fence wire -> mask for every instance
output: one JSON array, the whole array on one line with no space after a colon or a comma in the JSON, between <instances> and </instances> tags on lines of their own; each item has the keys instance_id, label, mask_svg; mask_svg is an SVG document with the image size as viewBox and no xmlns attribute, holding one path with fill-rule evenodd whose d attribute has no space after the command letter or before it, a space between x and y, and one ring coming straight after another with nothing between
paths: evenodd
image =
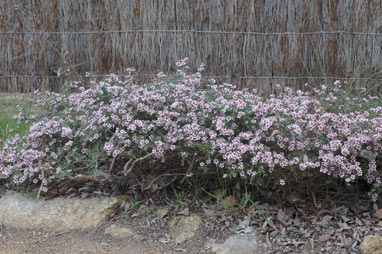
<instances>
[{"instance_id":1,"label":"fence wire","mask_svg":"<svg viewBox=\"0 0 382 254\"><path fill-rule=\"evenodd\" d=\"M370 32L344 31L345 30L327 31L322 31L300 32L262 32L240 31L223 31L201 30L171 30L149 29L130 29L128 30L119 30L79 31L0 31L0 34L6 35L10 35L14 34L19 35L45 35L84 34L96 34L119 33L188 33L211 34L231 34L248 35L269 36L292 35L315 35L319 34L326 35L324 34L331 35L339 34L354 35L361 35L382 36L382 33Z\"/></svg>"},{"instance_id":2,"label":"fence wire","mask_svg":"<svg viewBox=\"0 0 382 254\"><path fill-rule=\"evenodd\" d=\"M84 31L7 31L0 31L0 35L76 35L99 34L128 33L188 33L205 34L238 35L269 36L278 36L287 35L291 36L306 35L351 35L360 36L358 35L367 36L382 36L382 33L370 32L342 31L344 30L330 31L291 32L261 32L239 31L222 31L200 30L169 30L147 29L130 29L128 30ZM234 78L242 79L259 79L270 80L274 79L291 80L302 80L306 79L321 80L331 79L336 80L367 80L382 81L382 78L345 77L338 77L308 76L241 76L237 77L227 76L204 76L204 78L230 79ZM12 75L0 75L0 79L9 78L50 78L54 79L65 78L68 76L38 75L23 75L16 74ZM156 76L156 73L136 73L135 76ZM90 77L106 77L110 74L94 74ZM87 76L75 75L78 78L87 78ZM127 76L122 74L117 74L117 76Z\"/></svg>"},{"instance_id":3,"label":"fence wire","mask_svg":"<svg viewBox=\"0 0 382 254\"><path fill-rule=\"evenodd\" d=\"M213 76L207 75L209 76L203 76L203 78L231 79L272 79L295 80L301 80L306 79L323 80L327 79L340 80L361 80L378 81L382 81L382 78L375 78L353 77L338 77L330 76L326 77L322 76L241 76L237 77L229 76ZM91 74L90 77L81 75L67 76L60 76L38 75L0 75L0 78L53 78L59 79L71 77L69 78L87 78L110 77L110 74ZM159 74L153 73L137 73L132 76L156 76ZM113 76L126 77L126 74L112 74ZM167 75L169 78L175 75Z\"/></svg>"}]
</instances>

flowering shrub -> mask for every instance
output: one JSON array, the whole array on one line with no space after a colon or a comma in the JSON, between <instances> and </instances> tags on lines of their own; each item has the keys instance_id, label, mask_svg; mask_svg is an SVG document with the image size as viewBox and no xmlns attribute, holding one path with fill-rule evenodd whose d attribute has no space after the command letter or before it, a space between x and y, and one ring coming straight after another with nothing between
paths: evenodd
<instances>
[{"instance_id":1,"label":"flowering shrub","mask_svg":"<svg viewBox=\"0 0 382 254\"><path fill-rule=\"evenodd\" d=\"M373 186L371 193L373 200L377 200L377 190L381 187L380 174L377 170L378 158L381 154L382 134L382 106L379 98L360 94L353 96L340 87L344 84L338 81L330 88L324 86L311 92L293 91L287 88L281 89L279 94L264 98L251 91L237 90L231 84L217 84L211 79L207 85L202 83L202 64L196 73L188 74L186 60L177 62L179 69L174 77L168 77L162 73L149 85L136 85L133 81L133 69L128 69L128 75L123 78L113 75L102 81L92 81L89 88L78 82L72 83L64 93L50 93L48 97L40 96L39 105L44 108L42 115L35 117L27 135L8 139L0 153L0 178L11 179L17 185L30 178L34 183L40 182L45 191L50 180L62 176L85 173L97 168L115 175L122 173L127 176L137 170L137 163L153 162L164 163L169 159L188 164L182 172L190 176L198 170L208 171L215 170L224 177L258 178L270 176L282 185L286 183L290 172L297 172L301 175L308 171L320 173L351 182L358 178L364 179Z\"/></svg>"}]
</instances>

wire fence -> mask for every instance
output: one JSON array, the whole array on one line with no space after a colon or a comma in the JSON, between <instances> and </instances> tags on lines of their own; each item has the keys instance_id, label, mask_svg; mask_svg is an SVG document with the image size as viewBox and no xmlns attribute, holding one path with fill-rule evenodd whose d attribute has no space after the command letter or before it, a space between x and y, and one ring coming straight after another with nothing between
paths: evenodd
<instances>
[{"instance_id":1,"label":"wire fence","mask_svg":"<svg viewBox=\"0 0 382 254\"><path fill-rule=\"evenodd\" d=\"M69 35L74 34L78 35L85 34L96 34L119 33L189 33L212 34L225 34L232 35L230 34L243 35L269 36L292 35L334 35L338 34L351 35L359 35L382 36L382 33L368 32L344 31L340 30L336 31L322 31L300 32L266 32L226 31L195 30L171 30L149 29L130 29L126 30L88 31L20 31L0 31L0 34L7 35L13 35L17 34L22 35Z\"/></svg>"},{"instance_id":2,"label":"wire fence","mask_svg":"<svg viewBox=\"0 0 382 254\"><path fill-rule=\"evenodd\" d=\"M9 36L13 35L18 36L31 35L29 36L54 35L70 36L73 35L91 35L112 34L135 33L183 33L211 35L240 35L244 36L244 44L243 48L245 48L246 36L262 36L267 38L269 36L307 36L322 35L335 36L339 35L358 36L363 36L382 37L382 33L372 32L368 32L346 31L342 30L330 31L284 32L264 32L242 31L224 31L202 30L172 30L150 29L129 29L127 30L109 30L87 31L0 31L0 37ZM245 82L248 80L294 80L303 82L303 80L342 80L365 81L382 81L382 77L372 77L336 76L313 76L305 75L297 76L279 75L269 76L261 75L257 76L253 75L241 75L239 74L235 76L207 75L202 77L206 79L212 78L214 79L229 80L233 79ZM0 80L11 79L9 80L22 79L48 79L57 80L65 78L75 79L76 78L87 78L88 76L81 75L78 73L71 74L70 77L67 75L47 75L14 73L10 74L0 75ZM157 75L157 73L135 73L134 76L145 77L152 77ZM90 76L96 78L101 78L109 76L109 74L103 74L95 73ZM123 74L114 74L120 76L127 76ZM248 67L244 66L244 70ZM14 59L7 59L12 61ZM240 74L247 74L245 72Z\"/></svg>"},{"instance_id":3,"label":"wire fence","mask_svg":"<svg viewBox=\"0 0 382 254\"><path fill-rule=\"evenodd\" d=\"M319 77L313 76L241 76L237 79L271 79L294 80L302 80L306 79L319 80L354 80L377 81L382 81L382 78L376 78L354 77L346 77L324 76L317 76ZM56 79L54 78L61 79L68 76L61 76L39 75L0 75L0 78L51 78ZM229 79L233 77L229 76L218 76L204 75L203 78L210 78ZM134 76L156 76L159 74L153 73L135 73ZM110 76L110 74L92 74L90 77L101 78ZM82 78L90 78L87 76L81 75L77 75L73 77ZM127 74L112 74L121 77L125 77ZM172 74L167 76L173 76Z\"/></svg>"}]
</instances>

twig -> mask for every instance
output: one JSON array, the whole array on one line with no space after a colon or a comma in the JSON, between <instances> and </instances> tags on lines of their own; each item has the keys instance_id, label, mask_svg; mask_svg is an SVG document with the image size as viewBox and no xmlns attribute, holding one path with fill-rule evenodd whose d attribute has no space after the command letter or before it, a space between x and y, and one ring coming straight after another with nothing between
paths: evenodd
<instances>
[{"instance_id":1,"label":"twig","mask_svg":"<svg viewBox=\"0 0 382 254\"><path fill-rule=\"evenodd\" d=\"M186 177L190 175L191 171L193 168L196 161L197 154L195 153L192 161L188 168L186 173L180 183L182 184L186 178Z\"/></svg>"},{"instance_id":2,"label":"twig","mask_svg":"<svg viewBox=\"0 0 382 254\"><path fill-rule=\"evenodd\" d=\"M125 165L123 170L123 174L126 176L130 174L133 169L133 168L137 162L141 161L151 156L152 154L153 156L153 153L149 153L151 154L148 154L142 157L138 158L133 161L133 159L130 159ZM129 167L130 163L132 162L132 163L130 167ZM128 166L129 168L128 170Z\"/></svg>"},{"instance_id":3,"label":"twig","mask_svg":"<svg viewBox=\"0 0 382 254\"><path fill-rule=\"evenodd\" d=\"M143 190L147 190L150 189L154 182L158 180L159 178L167 176L183 176L186 174L182 173L164 173L166 174L162 174L153 179L147 187L143 188Z\"/></svg>"},{"instance_id":4,"label":"twig","mask_svg":"<svg viewBox=\"0 0 382 254\"><path fill-rule=\"evenodd\" d=\"M147 187L143 188L143 190L147 190L150 189L154 182L158 180L159 178L169 176L185 176L188 174L186 173L164 173L166 174L162 174L154 178ZM210 175L217 174L217 172L211 172L207 173L200 173L200 175Z\"/></svg>"},{"instance_id":5,"label":"twig","mask_svg":"<svg viewBox=\"0 0 382 254\"><path fill-rule=\"evenodd\" d=\"M316 198L313 191L311 191L313 201L314 205L317 209L319 208L317 202Z\"/></svg>"},{"instance_id":6,"label":"twig","mask_svg":"<svg viewBox=\"0 0 382 254\"><path fill-rule=\"evenodd\" d=\"M109 175L111 175L112 170L114 166L115 162L117 156L114 156L111 164L109 170Z\"/></svg>"},{"instance_id":7,"label":"twig","mask_svg":"<svg viewBox=\"0 0 382 254\"><path fill-rule=\"evenodd\" d=\"M37 196L37 200L39 200L40 195L42 187L43 187L44 179L44 170L42 170L42 177L40 186Z\"/></svg>"},{"instance_id":8,"label":"twig","mask_svg":"<svg viewBox=\"0 0 382 254\"><path fill-rule=\"evenodd\" d=\"M93 182L100 183L104 181L109 181L110 183L110 180L102 178L88 177L80 175L78 176L72 177L68 177L67 179L69 182L65 184L65 185L58 189L57 190L49 191L48 194L54 196L61 195L65 193L71 188L87 182Z\"/></svg>"}]
</instances>

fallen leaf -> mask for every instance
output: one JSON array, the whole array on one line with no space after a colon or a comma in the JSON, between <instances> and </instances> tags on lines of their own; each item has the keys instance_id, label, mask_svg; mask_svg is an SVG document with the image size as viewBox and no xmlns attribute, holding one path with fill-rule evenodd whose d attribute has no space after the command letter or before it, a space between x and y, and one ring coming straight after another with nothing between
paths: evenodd
<instances>
[{"instance_id":1,"label":"fallen leaf","mask_svg":"<svg viewBox=\"0 0 382 254\"><path fill-rule=\"evenodd\" d=\"M166 244L170 242L170 239L167 237L161 237L163 238L159 238L158 241L164 244Z\"/></svg>"},{"instance_id":2,"label":"fallen leaf","mask_svg":"<svg viewBox=\"0 0 382 254\"><path fill-rule=\"evenodd\" d=\"M315 216L303 216L300 218L304 221L307 221L313 224L317 222L317 217Z\"/></svg>"},{"instance_id":3,"label":"fallen leaf","mask_svg":"<svg viewBox=\"0 0 382 254\"><path fill-rule=\"evenodd\" d=\"M205 215L211 217L209 216L213 216L216 215L216 211L212 209L203 208L203 211Z\"/></svg>"},{"instance_id":4,"label":"fallen leaf","mask_svg":"<svg viewBox=\"0 0 382 254\"><path fill-rule=\"evenodd\" d=\"M190 212L189 213L189 208L187 207L181 211L176 214L180 215L189 216Z\"/></svg>"},{"instance_id":5,"label":"fallen leaf","mask_svg":"<svg viewBox=\"0 0 382 254\"><path fill-rule=\"evenodd\" d=\"M239 227L240 228L242 229L247 227L251 224L250 223L251 220L249 216L245 216L243 220L240 222Z\"/></svg>"},{"instance_id":6,"label":"fallen leaf","mask_svg":"<svg viewBox=\"0 0 382 254\"><path fill-rule=\"evenodd\" d=\"M256 210L257 209L253 206L249 206L249 207L245 209L244 213L249 216L253 214Z\"/></svg>"},{"instance_id":7,"label":"fallen leaf","mask_svg":"<svg viewBox=\"0 0 382 254\"><path fill-rule=\"evenodd\" d=\"M166 207L159 209L156 214L159 219L163 219L168 213L169 209Z\"/></svg>"},{"instance_id":8,"label":"fallen leaf","mask_svg":"<svg viewBox=\"0 0 382 254\"><path fill-rule=\"evenodd\" d=\"M310 238L312 234L314 231L313 230L309 230L304 234L304 238Z\"/></svg>"},{"instance_id":9,"label":"fallen leaf","mask_svg":"<svg viewBox=\"0 0 382 254\"><path fill-rule=\"evenodd\" d=\"M277 206L275 205L269 205L268 203L264 203L264 204L257 205L257 207L258 209L272 211L277 209Z\"/></svg>"},{"instance_id":10,"label":"fallen leaf","mask_svg":"<svg viewBox=\"0 0 382 254\"><path fill-rule=\"evenodd\" d=\"M148 206L147 206L143 204L143 205L140 206L137 212L138 216L141 216L146 214L146 210L148 209Z\"/></svg>"},{"instance_id":11,"label":"fallen leaf","mask_svg":"<svg viewBox=\"0 0 382 254\"><path fill-rule=\"evenodd\" d=\"M247 227L243 229L245 230L241 231L245 234L247 234L253 232L253 228L251 227Z\"/></svg>"},{"instance_id":12,"label":"fallen leaf","mask_svg":"<svg viewBox=\"0 0 382 254\"><path fill-rule=\"evenodd\" d=\"M262 230L266 230L265 229L267 226L268 225L275 230L277 230L277 229L273 221L273 217L271 216L267 218L266 219L264 222L263 227L262 225Z\"/></svg>"},{"instance_id":13,"label":"fallen leaf","mask_svg":"<svg viewBox=\"0 0 382 254\"><path fill-rule=\"evenodd\" d=\"M332 216L328 215L325 216L321 219L322 220L316 223L316 224L325 228L328 227L332 218Z\"/></svg>"},{"instance_id":14,"label":"fallen leaf","mask_svg":"<svg viewBox=\"0 0 382 254\"><path fill-rule=\"evenodd\" d=\"M237 202L234 196L230 195L231 196L227 196L222 202L223 206L226 207L234 207L237 203Z\"/></svg>"},{"instance_id":15,"label":"fallen leaf","mask_svg":"<svg viewBox=\"0 0 382 254\"><path fill-rule=\"evenodd\" d=\"M293 205L300 204L304 204L305 202L306 201L298 197L297 193L293 192L291 193L287 196L287 198L288 202Z\"/></svg>"},{"instance_id":16,"label":"fallen leaf","mask_svg":"<svg viewBox=\"0 0 382 254\"><path fill-rule=\"evenodd\" d=\"M286 237L287 233L286 232L286 228L281 226L280 225L281 230L280 231L281 237L280 235L281 239L284 239Z\"/></svg>"},{"instance_id":17,"label":"fallen leaf","mask_svg":"<svg viewBox=\"0 0 382 254\"><path fill-rule=\"evenodd\" d=\"M360 226L363 226L363 224L361 220L357 217L355 217L355 223Z\"/></svg>"},{"instance_id":18,"label":"fallen leaf","mask_svg":"<svg viewBox=\"0 0 382 254\"><path fill-rule=\"evenodd\" d=\"M318 239L320 242L324 242L329 240L330 239L330 235L326 233L322 234Z\"/></svg>"},{"instance_id":19,"label":"fallen leaf","mask_svg":"<svg viewBox=\"0 0 382 254\"><path fill-rule=\"evenodd\" d=\"M374 217L381 220L382 218L382 209L378 209L373 215Z\"/></svg>"},{"instance_id":20,"label":"fallen leaf","mask_svg":"<svg viewBox=\"0 0 382 254\"><path fill-rule=\"evenodd\" d=\"M218 189L213 192L213 193L215 197L220 198L222 194L222 190L220 189Z\"/></svg>"},{"instance_id":21,"label":"fallen leaf","mask_svg":"<svg viewBox=\"0 0 382 254\"><path fill-rule=\"evenodd\" d=\"M341 229L341 232L343 230L347 230L351 228L346 224L348 223L343 222L345 223L339 222L337 222L337 223Z\"/></svg>"},{"instance_id":22,"label":"fallen leaf","mask_svg":"<svg viewBox=\"0 0 382 254\"><path fill-rule=\"evenodd\" d=\"M284 213L282 209L279 209L277 216L277 219L285 226L287 226L291 224L290 217L286 214Z\"/></svg>"}]
</instances>

